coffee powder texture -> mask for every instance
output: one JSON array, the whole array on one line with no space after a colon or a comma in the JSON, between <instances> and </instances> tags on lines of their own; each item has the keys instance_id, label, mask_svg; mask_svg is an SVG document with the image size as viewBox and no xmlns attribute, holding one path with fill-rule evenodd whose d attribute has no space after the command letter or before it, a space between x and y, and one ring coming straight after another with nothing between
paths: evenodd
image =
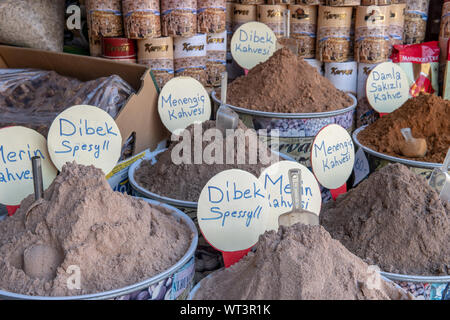
<instances>
[{"instance_id":1,"label":"coffee powder texture","mask_svg":"<svg viewBox=\"0 0 450 320\"><path fill-rule=\"evenodd\" d=\"M227 269L221 269L202 281L199 289L194 298L198 300L245 300L249 299L266 300L302 300L319 299L323 300L408 299L408 295L395 287L392 283L385 282L374 269L359 258L348 251L341 243L331 238L330 234L321 226L307 226L299 223L289 227L280 227L278 232L270 231L260 236L255 252L251 252L241 260Z\"/></svg>"},{"instance_id":2,"label":"coffee powder texture","mask_svg":"<svg viewBox=\"0 0 450 320\"><path fill-rule=\"evenodd\" d=\"M136 171L135 178L138 184L144 188L156 194L179 200L197 202L203 188L210 179L220 172L231 169L239 169L249 172L258 177L265 168L278 161L278 157L267 149L267 145L254 143L258 141L256 131L250 130L240 121L234 135L229 135L225 138L213 139L209 141L201 141L200 148L196 148L196 141L195 130L203 133L211 129L216 131L215 121L207 121L200 124L194 124L188 127L186 133L189 141L185 140L184 136L180 138L178 142L173 142L166 151L156 157L158 163L154 164L150 161L144 161ZM183 156L184 151L180 147L184 144L189 147L191 153L182 164L174 164L173 157ZM202 155L210 155L219 155L217 163L208 164ZM195 155L201 156L201 164L195 164ZM226 156L233 156L232 161L228 162ZM241 159L239 154L244 155Z\"/></svg>"},{"instance_id":3,"label":"coffee powder texture","mask_svg":"<svg viewBox=\"0 0 450 320\"><path fill-rule=\"evenodd\" d=\"M140 282L159 274L175 264L186 254L193 235L186 225L172 216L166 209L152 206L144 201L113 191L106 180L102 171L93 167L80 166L73 163L65 165L60 174L46 191L42 202L30 212L28 219L24 219L26 212L35 198L30 196L24 200L15 215L0 222L0 289L15 293L44 296L68 296L97 293L120 288ZM81 278L81 289L68 289L67 281L74 271L68 272L70 266L79 267Z\"/></svg>"},{"instance_id":4,"label":"coffee powder texture","mask_svg":"<svg viewBox=\"0 0 450 320\"><path fill-rule=\"evenodd\" d=\"M412 275L445 275L450 274L450 204L441 200L437 192L428 185L425 179L409 170L406 166L399 164L391 164L374 173L356 187L345 194L339 196L336 202L332 201L325 205L320 215L320 222L334 238L340 241L349 250L370 264L376 264L384 271Z\"/></svg>"},{"instance_id":5,"label":"coffee powder texture","mask_svg":"<svg viewBox=\"0 0 450 320\"><path fill-rule=\"evenodd\" d=\"M249 71L248 75L239 77L228 86L227 103L234 106L258 111L282 113L309 113L333 111L350 107L354 101L347 94L339 90L327 79L319 74L315 68L286 48L275 51L273 56L263 63L259 64Z\"/></svg>"},{"instance_id":6,"label":"coffee powder texture","mask_svg":"<svg viewBox=\"0 0 450 320\"><path fill-rule=\"evenodd\" d=\"M438 163L442 163L450 146L450 101L445 100L435 95L424 94L410 99L395 111L380 118L358 134L358 139L363 145L381 153L396 157L419 161ZM426 156L419 158L410 158L403 156L400 150L403 144L405 144L405 140L400 130L403 128L411 128L412 134L414 138L424 138L428 145Z\"/></svg>"}]
</instances>

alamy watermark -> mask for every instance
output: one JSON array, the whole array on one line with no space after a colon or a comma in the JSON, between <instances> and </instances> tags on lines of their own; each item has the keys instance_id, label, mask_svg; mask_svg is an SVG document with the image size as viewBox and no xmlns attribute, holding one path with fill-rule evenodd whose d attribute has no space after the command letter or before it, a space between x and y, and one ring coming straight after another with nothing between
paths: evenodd
<instances>
[{"instance_id":1,"label":"alamy watermark","mask_svg":"<svg viewBox=\"0 0 450 320\"><path fill-rule=\"evenodd\" d=\"M173 149L171 155L172 162L176 165L185 164L206 164L210 165L215 164L228 164L232 165L253 164L269 165L279 161L279 153L271 151L267 142L260 139L256 131L252 129L228 129L224 132L216 128L212 128L204 131L202 126L198 124L193 126L193 132L185 130L172 135L171 140L174 142L178 142ZM272 130L269 135L266 130L259 130L258 133L269 137L271 145L279 145L279 137L278 130Z\"/></svg>"}]
</instances>

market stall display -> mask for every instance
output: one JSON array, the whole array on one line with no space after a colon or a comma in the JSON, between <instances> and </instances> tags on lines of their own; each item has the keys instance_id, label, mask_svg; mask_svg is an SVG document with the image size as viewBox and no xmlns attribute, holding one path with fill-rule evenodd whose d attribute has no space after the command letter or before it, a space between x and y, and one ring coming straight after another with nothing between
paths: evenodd
<instances>
[{"instance_id":1,"label":"market stall display","mask_svg":"<svg viewBox=\"0 0 450 320\"><path fill-rule=\"evenodd\" d=\"M354 300L450 299L450 201L450 124L448 67L450 38L450 1L430 0L70 0L62 1L2 0L0 4L0 270L0 299L48 300L109 299L121 300L326 299Z\"/></svg>"}]
</instances>

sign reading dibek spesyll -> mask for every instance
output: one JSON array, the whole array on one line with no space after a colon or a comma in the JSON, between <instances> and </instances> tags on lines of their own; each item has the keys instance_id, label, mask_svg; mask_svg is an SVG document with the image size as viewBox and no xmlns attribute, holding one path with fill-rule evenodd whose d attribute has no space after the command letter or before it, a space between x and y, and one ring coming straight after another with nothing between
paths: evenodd
<instances>
[{"instance_id":1,"label":"sign reading dibek spesyll","mask_svg":"<svg viewBox=\"0 0 450 320\"><path fill-rule=\"evenodd\" d=\"M69 108L59 114L50 127L48 135L48 148L52 161L59 170L68 162L75 162L82 165L92 165L100 169L107 175L113 169L119 159L121 154L122 140L120 131L113 118L107 113L98 107L86 105L77 105Z\"/></svg>"},{"instance_id":2,"label":"sign reading dibek spesyll","mask_svg":"<svg viewBox=\"0 0 450 320\"><path fill-rule=\"evenodd\" d=\"M190 125L197 122L203 122L210 119L211 113L211 102L208 93L199 81L190 77L177 77L168 81L161 91L158 100L158 111L162 122L168 130L174 133L184 129Z\"/></svg>"},{"instance_id":3,"label":"sign reading dibek spesyll","mask_svg":"<svg viewBox=\"0 0 450 320\"><path fill-rule=\"evenodd\" d=\"M346 182L352 173L355 161L355 150L353 141L347 130L336 124L332 124L323 128L316 136L313 143L311 151L311 164L314 175L322 186L329 188L334 200L339 194L346 192Z\"/></svg>"},{"instance_id":4,"label":"sign reading dibek spesyll","mask_svg":"<svg viewBox=\"0 0 450 320\"><path fill-rule=\"evenodd\" d=\"M243 68L249 70L258 64L266 61L272 56L276 49L277 38L272 30L266 25L260 22L248 22L239 27L232 36L231 43L231 54L236 63Z\"/></svg>"},{"instance_id":5,"label":"sign reading dibek spesyll","mask_svg":"<svg viewBox=\"0 0 450 320\"><path fill-rule=\"evenodd\" d=\"M57 171L50 158L47 148L47 141L41 134L31 129L19 126L0 129L0 203L9 206L14 206L19 205L24 198L33 193L34 189L32 167L32 163L31 159L36 156L41 157L42 175L44 189L48 188L56 176Z\"/></svg>"},{"instance_id":6,"label":"sign reading dibek spesyll","mask_svg":"<svg viewBox=\"0 0 450 320\"><path fill-rule=\"evenodd\" d=\"M269 205L265 190L257 178L248 172L236 169L232 169L220 173L210 179L203 189L199 197L197 215L199 227L206 240L215 248L223 253L225 265L227 267L238 261L257 243L259 236L266 231L269 212Z\"/></svg>"},{"instance_id":7,"label":"sign reading dibek spesyll","mask_svg":"<svg viewBox=\"0 0 450 320\"><path fill-rule=\"evenodd\" d=\"M268 230L278 230L278 217L283 214L293 209L291 191L289 179L289 169L300 169L302 178L301 189L302 209L312 212L318 215L320 214L322 199L320 188L315 177L309 169L299 163L292 161L280 161L265 169L259 177L260 182L266 191L269 202L271 213L268 218Z\"/></svg>"}]
</instances>

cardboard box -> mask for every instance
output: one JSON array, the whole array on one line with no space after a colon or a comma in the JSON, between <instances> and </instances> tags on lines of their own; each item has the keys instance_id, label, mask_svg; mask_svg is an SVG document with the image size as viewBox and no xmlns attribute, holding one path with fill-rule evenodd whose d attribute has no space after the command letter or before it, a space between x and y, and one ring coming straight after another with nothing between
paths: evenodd
<instances>
[{"instance_id":1,"label":"cardboard box","mask_svg":"<svg viewBox=\"0 0 450 320\"><path fill-rule=\"evenodd\" d=\"M0 68L29 68L54 71L64 76L76 78L81 81L88 81L117 74L135 89L136 93L130 96L126 104L116 118L116 122L121 132L123 143L135 132L135 144L133 155L138 154L149 148L152 150L156 148L159 142L169 137L169 133L162 123L157 110L157 104L158 94L150 71L145 66L120 62L111 61L106 59L77 55L62 53L58 53L40 50L0 45Z\"/></svg>"}]
</instances>

